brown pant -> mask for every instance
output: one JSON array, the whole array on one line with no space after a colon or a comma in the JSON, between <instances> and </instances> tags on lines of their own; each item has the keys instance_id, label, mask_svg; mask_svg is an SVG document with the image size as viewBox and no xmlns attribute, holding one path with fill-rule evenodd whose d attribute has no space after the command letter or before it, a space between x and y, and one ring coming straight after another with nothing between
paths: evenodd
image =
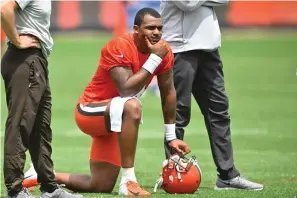
<instances>
[{"instance_id":1,"label":"brown pant","mask_svg":"<svg viewBox=\"0 0 297 198\"><path fill-rule=\"evenodd\" d=\"M50 125L51 121L51 93L49 85L48 72L48 62L43 56L41 50L35 48L23 49L19 49L10 44L1 61L1 73L5 84L6 98L8 113L5 129L4 158L4 177L7 190L9 194L14 194L18 192L22 189L22 181L24 176L23 172L26 158L25 152L29 149L32 161L38 176L38 182L41 183L41 191L50 192L57 188L55 177L53 170L53 163L51 159L52 147L51 149L52 133Z\"/></svg>"}]
</instances>

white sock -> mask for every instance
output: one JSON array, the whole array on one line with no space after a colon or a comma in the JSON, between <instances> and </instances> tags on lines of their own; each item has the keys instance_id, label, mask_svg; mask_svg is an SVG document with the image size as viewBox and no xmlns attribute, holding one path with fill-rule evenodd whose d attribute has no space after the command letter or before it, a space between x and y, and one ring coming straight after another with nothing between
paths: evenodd
<instances>
[{"instance_id":1,"label":"white sock","mask_svg":"<svg viewBox=\"0 0 297 198\"><path fill-rule=\"evenodd\" d=\"M122 176L120 185L121 185L127 182L128 181L132 181L137 182L135 174L134 167L130 168L122 168Z\"/></svg>"}]
</instances>

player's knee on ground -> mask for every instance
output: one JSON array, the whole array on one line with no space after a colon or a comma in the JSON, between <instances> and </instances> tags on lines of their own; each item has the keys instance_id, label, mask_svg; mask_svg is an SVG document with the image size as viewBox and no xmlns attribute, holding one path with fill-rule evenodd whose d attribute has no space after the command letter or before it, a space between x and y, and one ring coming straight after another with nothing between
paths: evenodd
<instances>
[{"instance_id":1,"label":"player's knee on ground","mask_svg":"<svg viewBox=\"0 0 297 198\"><path fill-rule=\"evenodd\" d=\"M140 122L142 115L142 107L140 101L136 99L131 99L127 101L124 106L124 116L126 116L136 121L138 121Z\"/></svg>"},{"instance_id":2,"label":"player's knee on ground","mask_svg":"<svg viewBox=\"0 0 297 198\"><path fill-rule=\"evenodd\" d=\"M117 180L120 171L120 167L116 165L111 164L107 162L101 161L92 161L91 159L90 163L91 173L90 188L90 192L99 193L110 193L112 192Z\"/></svg>"}]
</instances>

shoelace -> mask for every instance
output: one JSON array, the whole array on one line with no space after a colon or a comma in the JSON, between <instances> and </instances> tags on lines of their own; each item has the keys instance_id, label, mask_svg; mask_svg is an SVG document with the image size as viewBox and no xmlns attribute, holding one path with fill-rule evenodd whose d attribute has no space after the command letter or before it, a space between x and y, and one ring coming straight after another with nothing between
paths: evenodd
<instances>
[{"instance_id":1,"label":"shoelace","mask_svg":"<svg viewBox=\"0 0 297 198\"><path fill-rule=\"evenodd\" d=\"M156 192L158 188L160 188L162 186L163 182L162 173L160 173L160 175L158 179L155 184L154 188L154 192Z\"/></svg>"},{"instance_id":2,"label":"shoelace","mask_svg":"<svg viewBox=\"0 0 297 198\"><path fill-rule=\"evenodd\" d=\"M58 184L57 187L58 185L58 189L59 189L63 192L61 193L71 194L69 192L65 190L66 185L64 184Z\"/></svg>"},{"instance_id":3,"label":"shoelace","mask_svg":"<svg viewBox=\"0 0 297 198\"><path fill-rule=\"evenodd\" d=\"M245 179L245 177L240 175L238 178L238 180L239 184L243 185L247 185L245 184L250 182L249 181Z\"/></svg>"},{"instance_id":4,"label":"shoelace","mask_svg":"<svg viewBox=\"0 0 297 198\"><path fill-rule=\"evenodd\" d=\"M242 180L247 180L245 177L240 175L239 178L244 179Z\"/></svg>"}]
</instances>

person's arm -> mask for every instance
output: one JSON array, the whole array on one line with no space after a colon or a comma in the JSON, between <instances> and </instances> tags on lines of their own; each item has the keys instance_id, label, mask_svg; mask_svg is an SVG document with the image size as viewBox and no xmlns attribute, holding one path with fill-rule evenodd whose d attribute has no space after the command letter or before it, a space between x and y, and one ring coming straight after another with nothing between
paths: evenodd
<instances>
[{"instance_id":1,"label":"person's arm","mask_svg":"<svg viewBox=\"0 0 297 198\"><path fill-rule=\"evenodd\" d=\"M150 72L143 68L141 68L138 72L133 75L133 73L131 67L123 66L119 66L117 67L113 67L113 68L109 70L109 72L119 92L122 97L129 97L134 96L140 92L146 84L151 74Z\"/></svg>"},{"instance_id":2,"label":"person's arm","mask_svg":"<svg viewBox=\"0 0 297 198\"><path fill-rule=\"evenodd\" d=\"M168 50L165 42L161 40L156 44L152 45L146 37L146 43L151 52L149 57L140 70L134 74L131 67L124 66L116 66L110 69L109 72L119 92L122 97L129 97L137 95L145 86L150 76L151 76L162 61L163 57L167 54Z\"/></svg>"},{"instance_id":3,"label":"person's arm","mask_svg":"<svg viewBox=\"0 0 297 198\"><path fill-rule=\"evenodd\" d=\"M186 12L190 12L200 7L204 4L206 0L180 0L178 1L170 1L174 4L182 11Z\"/></svg>"},{"instance_id":4,"label":"person's arm","mask_svg":"<svg viewBox=\"0 0 297 198\"><path fill-rule=\"evenodd\" d=\"M122 97L131 97L137 95L143 88L146 84L150 76L153 74L155 70L162 61L162 58L155 54L151 54L140 70L134 74L133 75L132 69L131 67L123 66L117 66L110 69L109 72L119 92Z\"/></svg>"},{"instance_id":5,"label":"person's arm","mask_svg":"<svg viewBox=\"0 0 297 198\"><path fill-rule=\"evenodd\" d=\"M18 9L25 9L25 7L32 1L30 0L17 0L13 1L9 0L8 1L3 3L1 7L1 19L2 27L7 37L12 44L18 48L24 49L27 48L32 47L36 47L40 48L40 43L38 39L39 38L33 37L30 35L19 35L16 28L15 15L15 10Z\"/></svg>"},{"instance_id":6,"label":"person's arm","mask_svg":"<svg viewBox=\"0 0 297 198\"><path fill-rule=\"evenodd\" d=\"M17 33L15 19L15 11L18 7L18 3L15 1L8 1L4 3L3 4L1 7L1 19L2 27L7 36L11 43L17 46L19 46L21 41L20 40L19 34Z\"/></svg>"},{"instance_id":7,"label":"person's arm","mask_svg":"<svg viewBox=\"0 0 297 198\"><path fill-rule=\"evenodd\" d=\"M173 73L172 69L167 72L157 76L158 81L158 85L160 90L161 102L164 121L165 133L165 137L167 141L171 141L175 139L176 139L175 129L176 113L176 93L173 82Z\"/></svg>"},{"instance_id":8,"label":"person's arm","mask_svg":"<svg viewBox=\"0 0 297 198\"><path fill-rule=\"evenodd\" d=\"M229 0L208 0L204 2L203 6L207 6L212 7L226 5L228 4Z\"/></svg>"},{"instance_id":9,"label":"person's arm","mask_svg":"<svg viewBox=\"0 0 297 198\"><path fill-rule=\"evenodd\" d=\"M176 114L176 92L174 87L173 78L173 73L172 69L167 72L159 75L158 76L158 84L160 91L162 108L164 121L164 126L165 138L171 148L172 149L178 154L182 156L183 156L191 152L190 148L189 147L184 141L177 139L175 130Z\"/></svg>"},{"instance_id":10,"label":"person's arm","mask_svg":"<svg viewBox=\"0 0 297 198\"><path fill-rule=\"evenodd\" d=\"M114 67L109 70L109 72L119 92L122 97L129 97L134 96L140 92L146 84L149 78L161 62L163 60L159 56L155 54L151 54L148 59L137 73L133 74L132 69L131 67L124 66L120 66Z\"/></svg>"}]
</instances>

